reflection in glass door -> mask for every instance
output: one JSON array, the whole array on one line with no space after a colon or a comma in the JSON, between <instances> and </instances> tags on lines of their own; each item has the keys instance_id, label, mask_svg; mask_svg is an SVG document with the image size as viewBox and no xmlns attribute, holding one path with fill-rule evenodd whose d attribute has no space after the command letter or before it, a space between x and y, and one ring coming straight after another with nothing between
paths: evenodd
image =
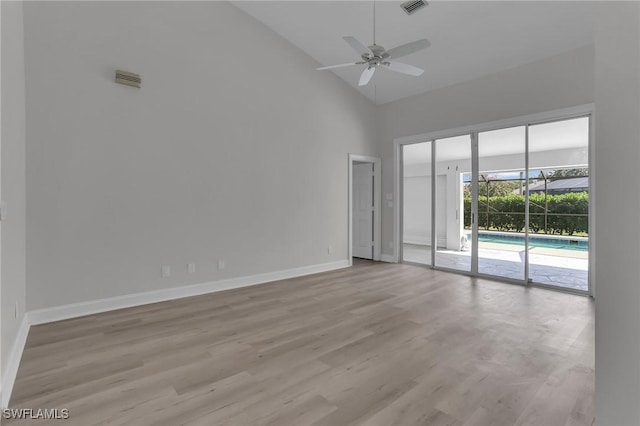
<instances>
[{"instance_id":1,"label":"reflection in glass door","mask_svg":"<svg viewBox=\"0 0 640 426\"><path fill-rule=\"evenodd\" d=\"M432 216L432 195L431 168L432 142L419 143L403 146L402 153L403 165L402 169L403 175L402 184L403 188L402 253L402 261L417 263L428 265L432 265L432 242L431 230Z\"/></svg>"},{"instance_id":2,"label":"reflection in glass door","mask_svg":"<svg viewBox=\"0 0 640 426\"><path fill-rule=\"evenodd\" d=\"M525 150L526 126L522 126L478 133L478 273L523 281L525 277L526 250L525 239L525 214L526 166Z\"/></svg>"},{"instance_id":3,"label":"reflection in glass door","mask_svg":"<svg viewBox=\"0 0 640 426\"><path fill-rule=\"evenodd\" d=\"M472 245L470 241L470 230L464 228L465 222L470 223L470 211L465 211L464 207L465 189L469 195L469 187L465 185L465 177L468 182L471 169L471 135L465 135L449 138L435 140L436 210L436 248L435 265L444 268L462 271L471 272L472 258Z\"/></svg>"}]
</instances>

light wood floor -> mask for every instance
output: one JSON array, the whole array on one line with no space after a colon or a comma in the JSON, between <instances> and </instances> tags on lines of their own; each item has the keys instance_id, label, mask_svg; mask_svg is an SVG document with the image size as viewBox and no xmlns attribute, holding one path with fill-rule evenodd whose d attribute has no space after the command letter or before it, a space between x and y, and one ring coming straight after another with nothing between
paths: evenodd
<instances>
[{"instance_id":1,"label":"light wood floor","mask_svg":"<svg viewBox=\"0 0 640 426\"><path fill-rule=\"evenodd\" d=\"M56 422L67 425L326 425L568 425L592 425L594 417L594 304L589 298L481 280L412 266L357 261L352 268L257 286L100 314L31 328L11 401L11 408L69 408L70 420ZM57 423L37 420L36 425ZM28 424L23 421L5 422L9 424Z\"/></svg>"}]
</instances>

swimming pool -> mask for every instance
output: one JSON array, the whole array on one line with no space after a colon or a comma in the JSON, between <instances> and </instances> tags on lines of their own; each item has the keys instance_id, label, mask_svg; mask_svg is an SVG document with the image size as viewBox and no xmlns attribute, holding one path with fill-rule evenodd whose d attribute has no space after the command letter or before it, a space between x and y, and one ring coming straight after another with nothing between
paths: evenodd
<instances>
[{"instance_id":1,"label":"swimming pool","mask_svg":"<svg viewBox=\"0 0 640 426\"><path fill-rule=\"evenodd\" d=\"M536 247L581 251L588 251L588 238L557 237L553 236L547 237L536 235L529 238L529 247ZM524 246L524 235L509 235L505 233L493 233L479 232L479 242L483 242L518 245ZM471 240L471 235L468 235L469 240Z\"/></svg>"}]
</instances>

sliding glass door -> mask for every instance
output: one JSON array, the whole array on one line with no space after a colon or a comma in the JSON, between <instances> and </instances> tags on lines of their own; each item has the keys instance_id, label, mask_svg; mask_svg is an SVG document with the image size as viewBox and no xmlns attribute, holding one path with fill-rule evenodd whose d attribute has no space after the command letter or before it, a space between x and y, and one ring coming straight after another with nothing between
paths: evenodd
<instances>
[{"instance_id":1,"label":"sliding glass door","mask_svg":"<svg viewBox=\"0 0 640 426\"><path fill-rule=\"evenodd\" d=\"M470 229L465 229L465 221L470 224L470 212L464 209L465 194L471 195L469 183L471 178L471 162L472 154L471 135L463 135L450 138L435 140L435 173L437 177L435 181L435 210L436 248L435 265L444 268L467 272L471 272L472 259L471 234Z\"/></svg>"},{"instance_id":2,"label":"sliding glass door","mask_svg":"<svg viewBox=\"0 0 640 426\"><path fill-rule=\"evenodd\" d=\"M432 143L431 141L402 146L402 152L403 166L402 170L403 176L403 207L402 230L402 261L428 265L432 265L432 177L432 166L431 162L432 152Z\"/></svg>"},{"instance_id":3,"label":"sliding glass door","mask_svg":"<svg viewBox=\"0 0 640 426\"><path fill-rule=\"evenodd\" d=\"M581 292L589 292L589 158L590 116L572 118L478 131L454 137L438 138L402 147L402 260L475 275L497 277L521 283L556 287Z\"/></svg>"},{"instance_id":4,"label":"sliding glass door","mask_svg":"<svg viewBox=\"0 0 640 426\"><path fill-rule=\"evenodd\" d=\"M526 166L525 151L526 127L515 127L478 133L478 273L523 281L525 277L526 249L525 238L525 206Z\"/></svg>"},{"instance_id":5,"label":"sliding glass door","mask_svg":"<svg viewBox=\"0 0 640 426\"><path fill-rule=\"evenodd\" d=\"M529 168L532 179L529 185L529 278L533 283L581 291L588 291L589 219L589 117L577 118L529 126Z\"/></svg>"}]
</instances>

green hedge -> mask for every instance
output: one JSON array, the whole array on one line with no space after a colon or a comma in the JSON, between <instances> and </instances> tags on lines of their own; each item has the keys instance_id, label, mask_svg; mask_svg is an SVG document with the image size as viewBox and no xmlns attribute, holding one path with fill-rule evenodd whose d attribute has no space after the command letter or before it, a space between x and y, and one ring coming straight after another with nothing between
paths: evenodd
<instances>
[{"instance_id":1,"label":"green hedge","mask_svg":"<svg viewBox=\"0 0 640 426\"><path fill-rule=\"evenodd\" d=\"M576 233L588 233L588 212L589 198L587 192L581 192L556 195L548 195L547 232L557 234L572 235ZM489 196L489 212L487 216L487 197L481 197L478 201L478 222L480 229L487 229L487 224L490 230L524 232L525 210L525 195ZM544 194L535 193L530 195L530 231L535 232L544 232L545 214L545 199ZM464 220L466 228L470 226L471 197L464 197ZM586 215L584 216L563 216L565 215Z\"/></svg>"}]
</instances>

